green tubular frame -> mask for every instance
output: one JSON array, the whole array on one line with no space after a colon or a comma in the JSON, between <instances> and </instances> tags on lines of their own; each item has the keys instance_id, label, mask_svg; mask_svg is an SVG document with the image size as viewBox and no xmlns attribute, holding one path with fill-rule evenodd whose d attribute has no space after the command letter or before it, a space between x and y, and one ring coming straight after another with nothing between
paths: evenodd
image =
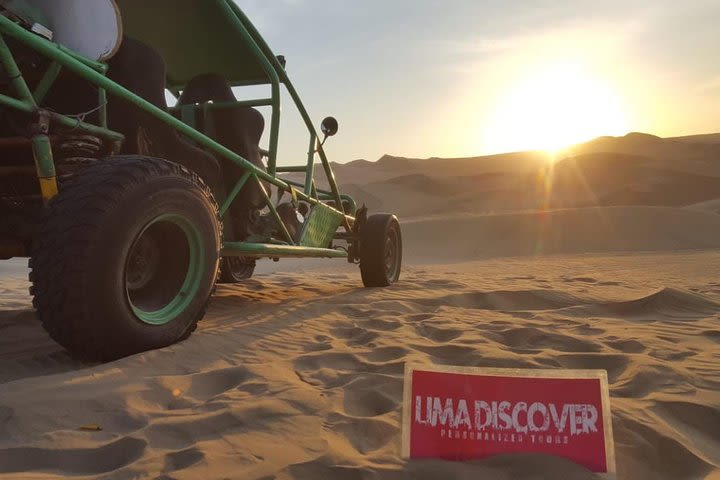
<instances>
[{"instance_id":1,"label":"green tubular frame","mask_svg":"<svg viewBox=\"0 0 720 480\"><path fill-rule=\"evenodd\" d=\"M225 242L222 252L224 256L238 255L250 257L265 257L269 256L276 257L305 257L328 258L347 258L346 252L338 250L287 245L261 244L248 243L244 242Z\"/></svg>"},{"instance_id":2,"label":"green tubular frame","mask_svg":"<svg viewBox=\"0 0 720 480\"><path fill-rule=\"evenodd\" d=\"M62 68L62 66L56 62L52 62L38 85L33 93L33 96L37 104L41 104L52 85L57 78Z\"/></svg>"},{"instance_id":3,"label":"green tubular frame","mask_svg":"<svg viewBox=\"0 0 720 480\"><path fill-rule=\"evenodd\" d=\"M336 238L344 238L351 233L355 210L355 204L350 197L340 194L335 178L312 121L280 62L247 17L232 0L214 0L231 20L233 27L265 71L271 90L271 98L192 106L204 110L219 109L237 106L270 106L272 110L269 140L267 172L165 111L155 106L106 77L107 65L93 61L24 29L0 14L0 63L11 78L13 89L18 99L0 93L0 105L48 119L49 122L101 137L111 142L116 150L124 140L123 135L107 128L106 95L122 98L162 121L201 147L242 167L246 172L224 199L220 212L224 216L242 188L251 179L256 182L268 182L283 191L292 193L293 197L314 205L331 199L339 207L344 199L352 204L351 212L345 212L343 224L346 234L336 233ZM64 115L42 109L39 105L62 69L66 69L98 87L99 125L95 125ZM285 87L307 127L310 137L306 166L298 167L277 167L277 160L280 114L280 84ZM225 241L223 255L288 257L347 257L346 251L296 246L266 192L262 189L266 203L289 245L281 245ZM30 91L5 41L4 37L11 37L48 58L52 62L34 92ZM49 200L57 191L52 155L46 130L33 137L37 173L45 201ZM329 191L317 191L313 181L315 153L319 157L330 187ZM305 180L301 184L278 178L277 172L305 172ZM180 90L182 86L173 86L174 93ZM293 186L300 187L302 191L294 190Z\"/></svg>"}]
</instances>

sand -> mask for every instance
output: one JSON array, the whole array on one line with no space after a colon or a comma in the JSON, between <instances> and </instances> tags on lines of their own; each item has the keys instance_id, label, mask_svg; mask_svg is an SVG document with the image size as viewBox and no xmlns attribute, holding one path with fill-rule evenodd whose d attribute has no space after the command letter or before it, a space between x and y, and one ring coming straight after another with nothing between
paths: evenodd
<instances>
[{"instance_id":1,"label":"sand","mask_svg":"<svg viewBox=\"0 0 720 480\"><path fill-rule=\"evenodd\" d=\"M465 464L436 461L406 461L399 457L403 362L498 367L607 369L610 384L618 478L720 478L720 278L720 229L711 160L701 158L667 167L668 160L650 155L663 148L647 146L642 168L620 164L635 173L626 184L595 169L591 179L595 200L566 191L560 208L487 208L510 196L520 181L536 175L543 164L529 153L510 168L495 159L475 159L477 175L503 175L485 195L466 187L431 192L425 184L393 177L394 162L406 164L403 176L416 174L443 185L450 177L427 166L442 160L390 160L346 167L358 170L352 178L358 189L374 190L385 203L393 185L401 184L418 198L432 196L446 199L445 212L410 214L418 206L397 198L397 210L402 211L407 261L400 283L388 289L362 289L357 267L338 261L298 261L260 264L258 275L241 285L220 287L206 317L189 341L98 366L76 362L47 337L31 311L22 261L0 262L0 478L71 478L430 479L596 478L591 472L562 459L531 455L503 457ZM694 189L706 192L704 196L677 187L692 174ZM453 200L471 198L477 204L452 211ZM651 140L681 144L697 150L697 140ZM667 183L657 178L674 179L676 187L660 196Z\"/></svg>"}]
</instances>

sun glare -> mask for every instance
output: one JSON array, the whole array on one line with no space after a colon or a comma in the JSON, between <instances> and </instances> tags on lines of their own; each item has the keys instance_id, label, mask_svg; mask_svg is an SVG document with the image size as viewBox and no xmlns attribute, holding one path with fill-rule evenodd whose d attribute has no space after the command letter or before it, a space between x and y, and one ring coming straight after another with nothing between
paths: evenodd
<instances>
[{"instance_id":1,"label":"sun glare","mask_svg":"<svg viewBox=\"0 0 720 480\"><path fill-rule=\"evenodd\" d=\"M553 153L569 145L603 135L621 135L627 133L629 126L628 113L619 96L611 85L579 63L567 62L556 62L535 67L517 83L509 85L505 93L491 111L484 126L484 151L496 153L525 150L545 150Z\"/></svg>"}]
</instances>

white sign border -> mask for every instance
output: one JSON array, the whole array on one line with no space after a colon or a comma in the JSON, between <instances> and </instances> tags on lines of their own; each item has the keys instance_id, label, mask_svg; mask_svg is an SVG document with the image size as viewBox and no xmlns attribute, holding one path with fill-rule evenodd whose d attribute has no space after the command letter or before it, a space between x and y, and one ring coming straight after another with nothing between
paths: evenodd
<instances>
[{"instance_id":1,"label":"white sign border","mask_svg":"<svg viewBox=\"0 0 720 480\"><path fill-rule=\"evenodd\" d=\"M529 369L455 366L437 365L430 365L406 362L405 366L403 392L402 417L402 437L401 450L402 458L410 459L410 420L412 403L412 375L415 370L430 372L445 373L467 374L481 376L490 376L524 378L543 378L582 379L596 379L600 381L606 463L607 472L599 475L615 476L616 472L616 466L608 379L606 370L547 369Z\"/></svg>"}]
</instances>

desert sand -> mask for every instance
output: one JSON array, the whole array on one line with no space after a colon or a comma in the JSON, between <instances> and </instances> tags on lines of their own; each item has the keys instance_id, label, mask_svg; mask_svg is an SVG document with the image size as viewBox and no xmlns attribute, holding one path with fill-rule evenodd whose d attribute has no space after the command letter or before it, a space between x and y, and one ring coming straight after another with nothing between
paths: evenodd
<instances>
[{"instance_id":1,"label":"desert sand","mask_svg":"<svg viewBox=\"0 0 720 480\"><path fill-rule=\"evenodd\" d=\"M355 161L336 168L341 183L374 211L396 211L402 219L406 262L400 283L386 289L362 289L357 266L331 260L263 262L254 278L236 286L221 286L197 332L187 342L102 365L76 363L43 332L31 309L24 261L0 262L0 477L5 478L347 479L596 478L590 472L565 460L539 456L511 456L464 464L436 461L405 461L399 456L403 363L499 367L607 369L610 385L618 479L694 478L720 479L720 146L715 135L668 140L634 133L624 138L603 138L570 149L550 168L545 154L531 152L467 159L405 159L387 156L376 162Z\"/></svg>"}]
</instances>

